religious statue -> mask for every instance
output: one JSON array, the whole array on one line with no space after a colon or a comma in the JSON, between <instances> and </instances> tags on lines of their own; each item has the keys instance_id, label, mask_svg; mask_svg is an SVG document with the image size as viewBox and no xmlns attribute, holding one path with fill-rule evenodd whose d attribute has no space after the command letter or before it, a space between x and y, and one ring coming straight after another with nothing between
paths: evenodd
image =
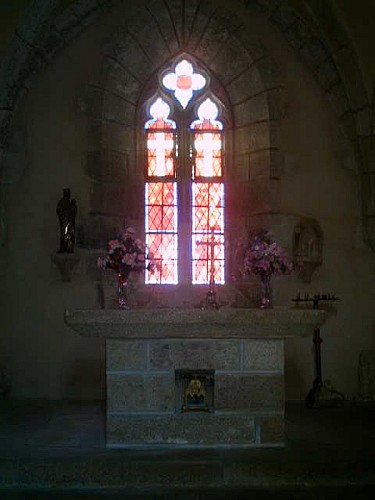
<instances>
[{"instance_id":1,"label":"religious statue","mask_svg":"<svg viewBox=\"0 0 375 500\"><path fill-rule=\"evenodd\" d=\"M294 228L293 249L295 265L303 283L310 283L312 275L316 268L322 264L323 234L319 224L315 219L309 218L302 218Z\"/></svg>"},{"instance_id":2,"label":"religious statue","mask_svg":"<svg viewBox=\"0 0 375 500\"><path fill-rule=\"evenodd\" d=\"M77 210L76 200L70 198L71 195L69 187L68 188L63 189L63 198L58 203L56 207L56 212L58 216L60 225L60 247L58 253L74 253L75 235L75 221Z\"/></svg>"},{"instance_id":3,"label":"religious statue","mask_svg":"<svg viewBox=\"0 0 375 500\"><path fill-rule=\"evenodd\" d=\"M205 400L206 394L202 381L194 374L193 376L184 392L184 404L182 410L185 411L191 411L196 410L205 411L209 411L208 407Z\"/></svg>"}]
</instances>

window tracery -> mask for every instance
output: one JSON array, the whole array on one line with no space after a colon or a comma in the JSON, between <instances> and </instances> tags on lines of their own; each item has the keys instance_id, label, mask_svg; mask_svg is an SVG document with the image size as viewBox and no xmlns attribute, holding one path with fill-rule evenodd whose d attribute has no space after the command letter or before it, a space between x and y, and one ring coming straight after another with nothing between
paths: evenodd
<instances>
[{"instance_id":1,"label":"window tracery","mask_svg":"<svg viewBox=\"0 0 375 500\"><path fill-rule=\"evenodd\" d=\"M225 261L224 212L225 190L223 179L223 159L224 129L223 122L219 120L220 108L213 95L208 93L207 80L188 60L182 59L175 66L175 72L166 72L148 109L148 119L144 125L146 144L145 212L145 227L146 241L156 260L157 268L155 274L146 274L146 284L173 284L182 283L207 284L210 280L210 271L214 270L214 279L217 284L225 284ZM212 256L208 245L213 236L215 241L212 267ZM200 96L198 91L204 89Z\"/></svg>"}]
</instances>

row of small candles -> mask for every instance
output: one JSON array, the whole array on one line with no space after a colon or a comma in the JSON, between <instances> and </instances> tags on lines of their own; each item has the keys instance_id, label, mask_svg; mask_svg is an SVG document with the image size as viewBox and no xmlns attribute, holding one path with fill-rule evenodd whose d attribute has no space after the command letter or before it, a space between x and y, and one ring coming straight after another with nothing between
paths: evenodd
<instances>
[{"instance_id":1,"label":"row of small candles","mask_svg":"<svg viewBox=\"0 0 375 500\"><path fill-rule=\"evenodd\" d=\"M330 293L322 294L314 294L314 295L310 297L308 293L304 293L303 297L298 291L296 298L291 299L296 302L304 301L308 301L333 300L339 300L339 298L335 296L336 295Z\"/></svg>"},{"instance_id":2,"label":"row of small candles","mask_svg":"<svg viewBox=\"0 0 375 500\"><path fill-rule=\"evenodd\" d=\"M292 301L297 303L302 302L313 302L313 308L318 310L320 301L332 301L341 300L333 294L330 293L314 294L311 298L308 293L304 293L303 298L300 293L301 292L298 292L296 297L292 299Z\"/></svg>"}]
</instances>

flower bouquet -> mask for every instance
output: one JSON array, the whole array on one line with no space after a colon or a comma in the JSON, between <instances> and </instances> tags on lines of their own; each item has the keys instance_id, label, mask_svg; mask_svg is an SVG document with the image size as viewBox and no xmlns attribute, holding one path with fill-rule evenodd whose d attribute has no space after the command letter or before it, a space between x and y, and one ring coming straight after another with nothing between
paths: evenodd
<instances>
[{"instance_id":1,"label":"flower bouquet","mask_svg":"<svg viewBox=\"0 0 375 500\"><path fill-rule=\"evenodd\" d=\"M255 274L260 276L261 288L261 308L268 308L272 307L271 300L271 294L270 279L272 275L279 275L290 274L293 269L293 265L283 248L274 240L270 232L262 229L258 231L250 231L247 243L241 243L240 247L243 258L243 267L242 271L246 274Z\"/></svg>"},{"instance_id":2,"label":"flower bouquet","mask_svg":"<svg viewBox=\"0 0 375 500\"><path fill-rule=\"evenodd\" d=\"M102 270L111 269L117 273L118 277L118 302L120 308L127 308L126 299L126 291L128 280L130 273L134 271L139 273L144 270L153 271L155 267L152 254L147 251L146 244L140 239L135 237L135 230L129 227L123 233L121 239L116 239L110 240L107 244L107 255L98 257L97 262L97 267Z\"/></svg>"}]
</instances>

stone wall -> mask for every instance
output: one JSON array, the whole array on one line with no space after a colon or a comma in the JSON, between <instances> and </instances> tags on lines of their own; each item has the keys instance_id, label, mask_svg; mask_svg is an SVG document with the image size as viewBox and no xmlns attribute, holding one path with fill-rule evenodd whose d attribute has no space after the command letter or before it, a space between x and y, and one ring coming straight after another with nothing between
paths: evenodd
<instances>
[{"instance_id":1,"label":"stone wall","mask_svg":"<svg viewBox=\"0 0 375 500\"><path fill-rule=\"evenodd\" d=\"M252 446L281 445L284 441L284 352L282 339L230 339L128 341L123 339L107 339L107 445L115 447L141 445L245 445ZM194 372L204 369L213 371L213 405L209 412L199 411L182 412L180 403L183 397L176 392L182 390L176 382L176 369Z\"/></svg>"},{"instance_id":2,"label":"stone wall","mask_svg":"<svg viewBox=\"0 0 375 500\"><path fill-rule=\"evenodd\" d=\"M81 2L80 7L57 13L52 2L35 2L36 7L45 4L55 16L52 24L43 17L42 27L22 31L10 53L5 77L1 81L1 146L1 245L0 249L1 311L0 363L14 398L85 399L104 398L104 343L98 339L82 339L63 325L63 309L81 307L100 308L100 278L94 262L117 226L125 220L142 228L142 195L138 171L135 127L137 100L153 71L183 48L166 13L155 9L145 12L143 1L125 7L119 2ZM275 305L287 305L296 293L333 292L341 298L322 332L323 375L348 396L357 396L357 364L360 350L373 350L373 254L363 241L363 209L369 218L373 212L371 155L358 162L357 138L360 124L362 146L370 146L367 103L355 78L349 80L350 92L336 74L342 66L351 76L357 73L344 37L339 37L330 52L309 30L304 21L277 2L250 2L248 8L241 2L238 18L221 3L202 2L207 6L197 16L189 48L222 83L233 109L235 125L228 194L230 243L252 223L269 225L281 243L291 252L294 225L303 217L318 220L324 236L323 262L306 285L295 275L273 281ZM58 225L55 209L64 187L70 187L78 202L76 254L80 257L69 282L64 282L51 258L58 246ZM299 339L286 341L286 389L288 398L304 398L314 379L312 340ZM133 19L158 32L155 44L133 24ZM358 173L362 165L366 167L365 198ZM194 8L186 19L193 26ZM175 26L182 25L175 14Z\"/></svg>"}]
</instances>

